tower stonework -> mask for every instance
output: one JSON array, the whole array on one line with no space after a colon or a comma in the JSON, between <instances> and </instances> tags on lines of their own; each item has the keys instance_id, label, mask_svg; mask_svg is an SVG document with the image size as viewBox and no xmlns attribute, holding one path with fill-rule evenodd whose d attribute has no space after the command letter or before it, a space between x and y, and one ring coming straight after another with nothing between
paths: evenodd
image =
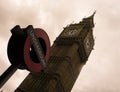
<instances>
[{"instance_id":1,"label":"tower stonework","mask_svg":"<svg viewBox=\"0 0 120 92\"><path fill-rule=\"evenodd\" d=\"M58 36L54 42L53 46L51 47L51 51L49 60L47 64L47 67L46 72L40 71L42 72L34 73L30 73L21 84L15 91L16 92L70 92L81 70L83 66L86 62L92 50L94 45L93 32L92 28L94 27L93 19L94 15L93 13L93 15L87 18L85 18L80 22L77 24L70 24L69 26L65 27L61 34Z\"/></svg>"}]
</instances>

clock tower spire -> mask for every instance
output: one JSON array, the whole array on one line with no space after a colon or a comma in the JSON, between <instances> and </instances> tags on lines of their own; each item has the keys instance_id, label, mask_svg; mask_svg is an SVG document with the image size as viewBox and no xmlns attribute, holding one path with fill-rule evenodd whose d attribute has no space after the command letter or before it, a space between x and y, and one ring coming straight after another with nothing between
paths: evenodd
<instances>
[{"instance_id":1,"label":"clock tower spire","mask_svg":"<svg viewBox=\"0 0 120 92\"><path fill-rule=\"evenodd\" d=\"M54 43L51 48L51 51L49 60L47 64L47 70L46 72L30 73L21 84L15 91L16 92L70 92L81 70L83 66L86 62L92 50L94 45L93 30L94 24L93 20L95 12L93 15L87 18L82 18L84 19L80 22L75 24L70 24L69 26L65 27L61 34L58 36L54 42Z\"/></svg>"}]
</instances>

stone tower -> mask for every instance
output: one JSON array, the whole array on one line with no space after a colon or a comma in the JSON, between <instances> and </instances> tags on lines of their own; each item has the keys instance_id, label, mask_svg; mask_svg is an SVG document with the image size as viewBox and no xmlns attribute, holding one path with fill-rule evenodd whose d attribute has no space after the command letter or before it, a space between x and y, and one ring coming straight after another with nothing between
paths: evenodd
<instances>
[{"instance_id":1,"label":"stone tower","mask_svg":"<svg viewBox=\"0 0 120 92\"><path fill-rule=\"evenodd\" d=\"M81 70L83 66L86 62L92 50L94 45L93 32L92 28L94 27L93 19L94 15L93 13L93 15L87 18L85 18L80 22L76 24L71 24L64 28L64 29L54 42L53 46L51 47L51 51L49 60L47 66L47 70L46 72L30 73L21 84L15 91L16 92L70 92Z\"/></svg>"}]
</instances>

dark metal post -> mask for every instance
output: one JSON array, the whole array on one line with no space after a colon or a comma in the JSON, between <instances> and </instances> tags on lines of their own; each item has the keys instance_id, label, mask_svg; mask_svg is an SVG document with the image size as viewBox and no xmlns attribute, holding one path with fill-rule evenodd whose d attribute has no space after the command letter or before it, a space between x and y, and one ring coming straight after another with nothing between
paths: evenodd
<instances>
[{"instance_id":1,"label":"dark metal post","mask_svg":"<svg viewBox=\"0 0 120 92\"><path fill-rule=\"evenodd\" d=\"M36 53L39 60L43 68L43 71L46 67L46 64L45 57L43 53L43 51L40 43L35 33L32 25L29 25L26 30L28 35L30 38Z\"/></svg>"},{"instance_id":2,"label":"dark metal post","mask_svg":"<svg viewBox=\"0 0 120 92\"><path fill-rule=\"evenodd\" d=\"M0 89L7 81L15 72L17 70L17 66L11 65L0 77Z\"/></svg>"}]
</instances>

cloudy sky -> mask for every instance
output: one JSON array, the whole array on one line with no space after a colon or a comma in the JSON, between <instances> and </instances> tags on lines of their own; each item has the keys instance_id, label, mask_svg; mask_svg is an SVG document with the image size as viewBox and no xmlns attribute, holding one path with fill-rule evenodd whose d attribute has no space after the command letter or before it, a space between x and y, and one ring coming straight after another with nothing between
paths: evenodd
<instances>
[{"instance_id":1,"label":"cloudy sky","mask_svg":"<svg viewBox=\"0 0 120 92\"><path fill-rule=\"evenodd\" d=\"M119 49L120 43L120 24L120 1L118 0L0 0L0 74L2 74L7 68L10 64L7 57L7 44L9 39L11 35L10 30L12 28L17 24L21 26L21 27L25 27L30 24L31 24L35 27L43 28L48 34L50 38L51 42L51 46L55 39L67 24L78 22L82 20L82 18L89 16L96 10L95 19L94 17L95 25L94 29L95 43L94 49L92 52L87 63L83 68L71 92L120 92L120 86L119 88L120 82L120 47ZM22 81L28 73L27 71L21 71L19 70L13 75L7 83L3 86L4 92L13 92L16 88Z\"/></svg>"}]
</instances>

